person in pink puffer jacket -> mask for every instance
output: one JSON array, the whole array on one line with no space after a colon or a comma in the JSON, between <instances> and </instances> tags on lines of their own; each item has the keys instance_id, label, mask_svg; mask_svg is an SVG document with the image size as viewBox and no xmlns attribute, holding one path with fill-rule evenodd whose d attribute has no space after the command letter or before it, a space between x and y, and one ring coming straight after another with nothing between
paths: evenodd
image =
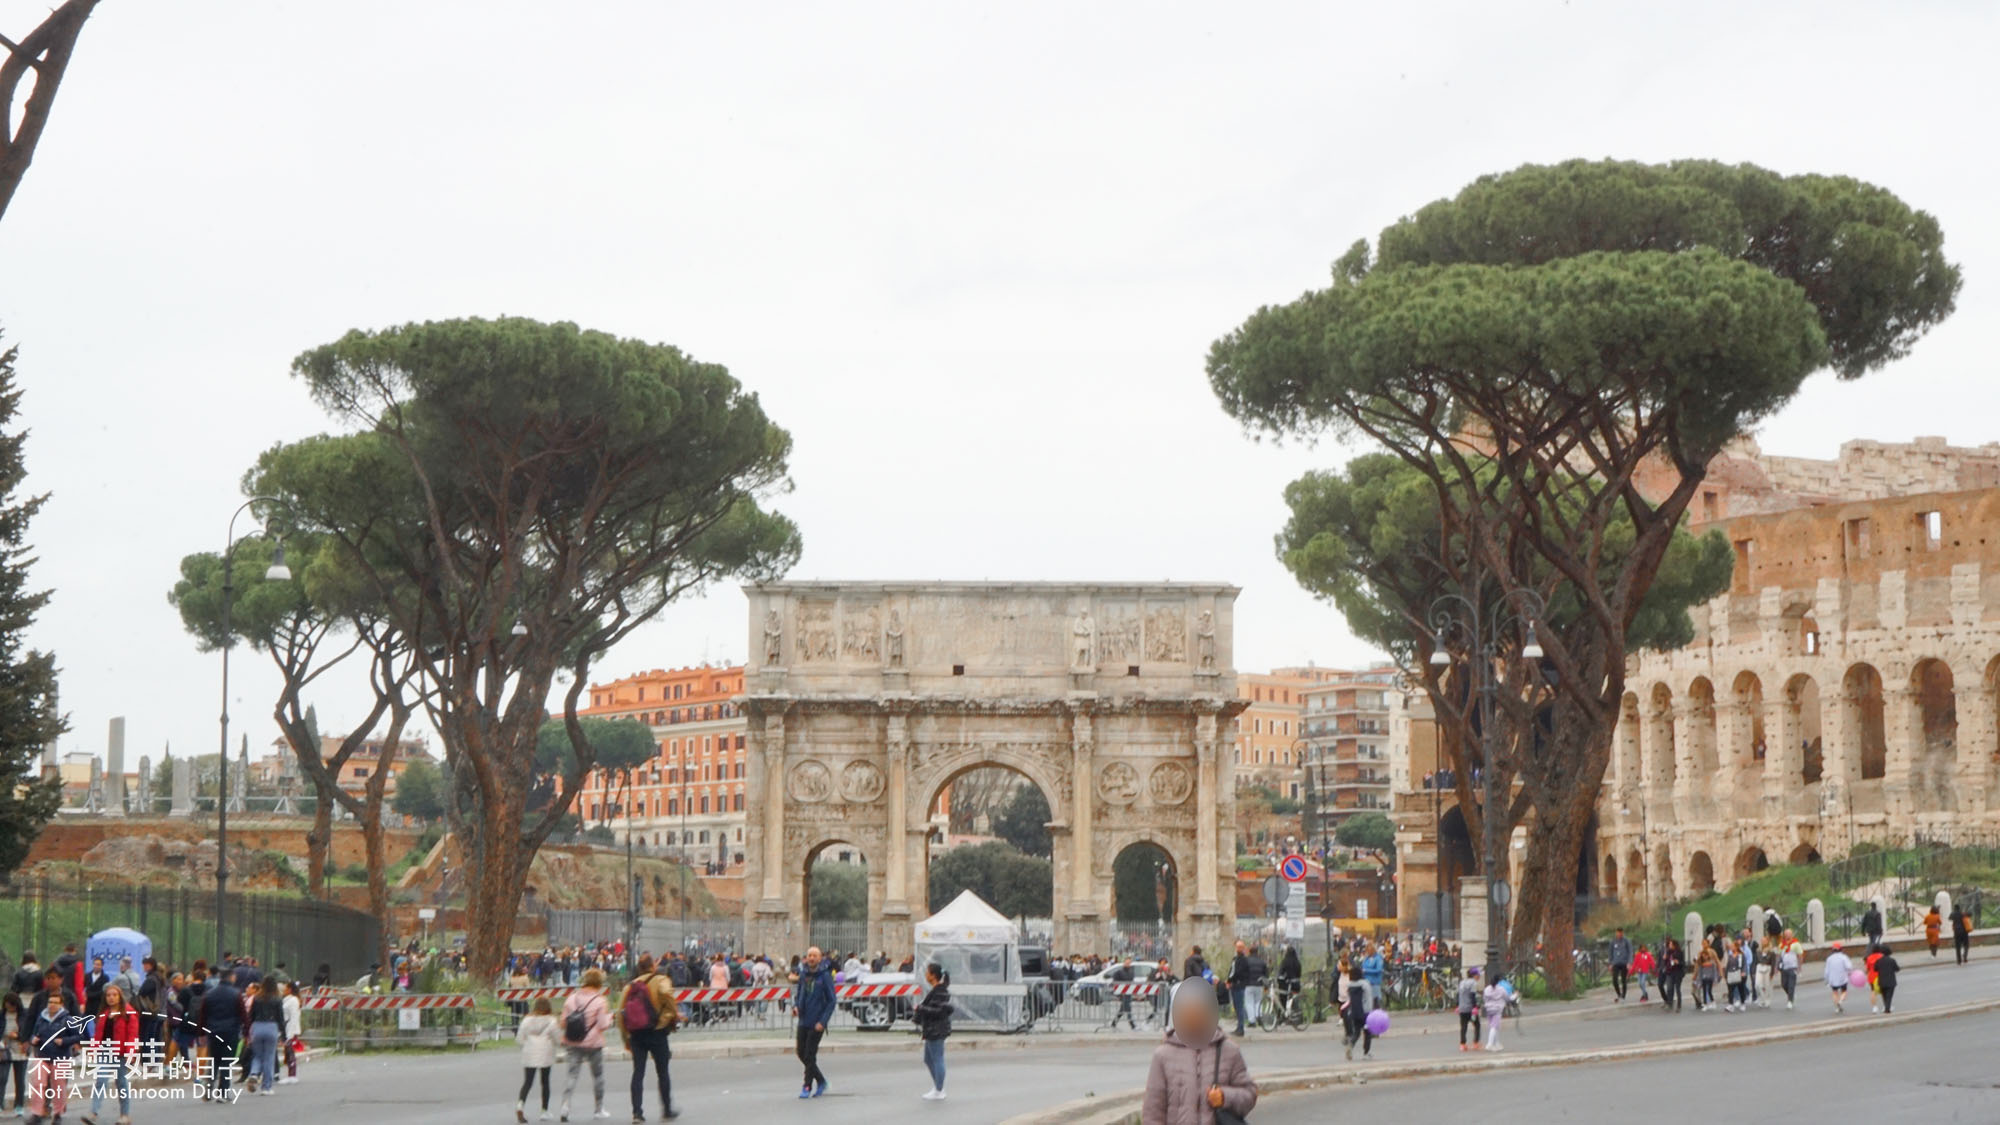
<instances>
[{"instance_id":1,"label":"person in pink puffer jacket","mask_svg":"<svg viewBox=\"0 0 2000 1125\"><path fill-rule=\"evenodd\" d=\"M1170 1027L1153 1056L1142 1107L1142 1125L1214 1125L1217 1108L1225 1108L1237 1115L1247 1115L1257 1103L1258 1091L1237 1044L1223 1032L1213 986L1197 978L1176 986L1170 1010Z\"/></svg>"},{"instance_id":2,"label":"person in pink puffer jacket","mask_svg":"<svg viewBox=\"0 0 2000 1125\"><path fill-rule=\"evenodd\" d=\"M563 1121L568 1121L572 1095L578 1079L580 1066L587 1064L591 1073L596 1117L604 1117L604 1099L603 1056L606 1033L612 1026L609 998L604 990L604 972L594 967L583 972L582 986L566 998L558 1026L566 1053L566 1079L562 1097L560 1115ZM584 1033L580 1038L572 1035L573 1017Z\"/></svg>"}]
</instances>

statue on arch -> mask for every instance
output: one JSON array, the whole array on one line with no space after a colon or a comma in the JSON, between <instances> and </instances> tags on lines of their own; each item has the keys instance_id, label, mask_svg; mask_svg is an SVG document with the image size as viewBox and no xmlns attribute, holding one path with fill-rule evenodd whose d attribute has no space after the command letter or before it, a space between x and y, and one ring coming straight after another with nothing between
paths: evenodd
<instances>
[{"instance_id":1,"label":"statue on arch","mask_svg":"<svg viewBox=\"0 0 2000 1125\"><path fill-rule=\"evenodd\" d=\"M1094 650L1095 624L1089 610L1085 607L1073 621L1072 630L1074 641L1073 647L1075 654L1073 665L1079 669L1087 669L1096 666L1093 656Z\"/></svg>"}]
</instances>

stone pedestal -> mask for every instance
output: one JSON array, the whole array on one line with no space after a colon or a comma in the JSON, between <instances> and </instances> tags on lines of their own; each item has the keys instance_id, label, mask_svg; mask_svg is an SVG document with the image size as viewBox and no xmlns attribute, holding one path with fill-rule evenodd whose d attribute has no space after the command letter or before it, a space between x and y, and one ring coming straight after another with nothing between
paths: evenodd
<instances>
[{"instance_id":1,"label":"stone pedestal","mask_svg":"<svg viewBox=\"0 0 2000 1125\"><path fill-rule=\"evenodd\" d=\"M1483 876L1461 877L1459 884L1460 922L1459 928L1461 949L1469 964L1482 962L1490 933L1490 916L1486 881Z\"/></svg>"}]
</instances>

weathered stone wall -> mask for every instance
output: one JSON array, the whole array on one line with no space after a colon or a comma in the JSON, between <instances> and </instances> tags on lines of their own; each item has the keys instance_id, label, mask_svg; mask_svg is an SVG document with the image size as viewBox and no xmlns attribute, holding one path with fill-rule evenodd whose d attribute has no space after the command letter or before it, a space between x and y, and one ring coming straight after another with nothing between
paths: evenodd
<instances>
[{"instance_id":1,"label":"weathered stone wall","mask_svg":"<svg viewBox=\"0 0 2000 1125\"><path fill-rule=\"evenodd\" d=\"M1696 612L1697 639L1675 653L1644 653L1633 660L1600 815L1598 893L1658 901L1725 887L1763 864L1842 854L1860 840L1901 840L2000 829L2000 729L1996 728L1996 684L2000 684L2000 488L1845 503L1735 519L1720 524L1739 551L1735 588Z\"/></svg>"},{"instance_id":2,"label":"weathered stone wall","mask_svg":"<svg viewBox=\"0 0 2000 1125\"><path fill-rule=\"evenodd\" d=\"M1095 929L1111 919L1112 861L1123 847L1152 842L1172 857L1180 890L1178 925L1196 941L1220 941L1228 929L1233 811L1227 724L1238 709L1230 648L1234 587L1190 584L784 583L749 587L751 655L743 704L749 720L746 922L749 949L794 953L806 942L805 873L820 851L833 842L851 845L867 859L871 947L906 952L913 922L927 916L928 815L941 790L965 771L994 765L1015 769L1042 790L1051 808L1056 941L1060 948L1095 948Z\"/></svg>"}]
</instances>

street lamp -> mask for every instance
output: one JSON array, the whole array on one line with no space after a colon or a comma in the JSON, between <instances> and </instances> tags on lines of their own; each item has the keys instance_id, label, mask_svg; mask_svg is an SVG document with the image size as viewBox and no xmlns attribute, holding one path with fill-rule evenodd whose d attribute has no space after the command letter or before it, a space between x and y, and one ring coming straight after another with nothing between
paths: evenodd
<instances>
[{"instance_id":1,"label":"street lamp","mask_svg":"<svg viewBox=\"0 0 2000 1125\"><path fill-rule=\"evenodd\" d=\"M1542 657L1535 624L1546 616L1546 603L1532 590L1520 589L1505 594L1489 609L1460 594L1445 594L1434 600L1430 608L1430 621L1437 644L1428 661L1433 668L1448 668L1454 661L1444 642L1454 630L1464 636L1470 671L1475 678L1479 700L1480 774L1482 811L1482 867L1486 880L1487 906L1487 941L1485 953L1485 980L1498 980L1501 957L1499 920L1501 904L1496 901L1500 855L1498 801L1495 794L1494 763L1497 747L1493 732L1498 684L1495 674L1500 634L1515 625L1523 626L1526 635L1519 655L1533 661Z\"/></svg>"},{"instance_id":2,"label":"street lamp","mask_svg":"<svg viewBox=\"0 0 2000 1125\"><path fill-rule=\"evenodd\" d=\"M227 816L229 789L229 657L233 642L231 634L234 590L233 579L233 556L236 543L234 531L236 519L255 504L287 505L276 497L258 496L245 501L231 516L227 526L225 550L222 557L221 616L221 708L218 764L216 898L215 921L218 965L222 964L222 954L226 952ZM285 561L283 542L278 541L265 574L266 581L291 581L292 573Z\"/></svg>"}]
</instances>

